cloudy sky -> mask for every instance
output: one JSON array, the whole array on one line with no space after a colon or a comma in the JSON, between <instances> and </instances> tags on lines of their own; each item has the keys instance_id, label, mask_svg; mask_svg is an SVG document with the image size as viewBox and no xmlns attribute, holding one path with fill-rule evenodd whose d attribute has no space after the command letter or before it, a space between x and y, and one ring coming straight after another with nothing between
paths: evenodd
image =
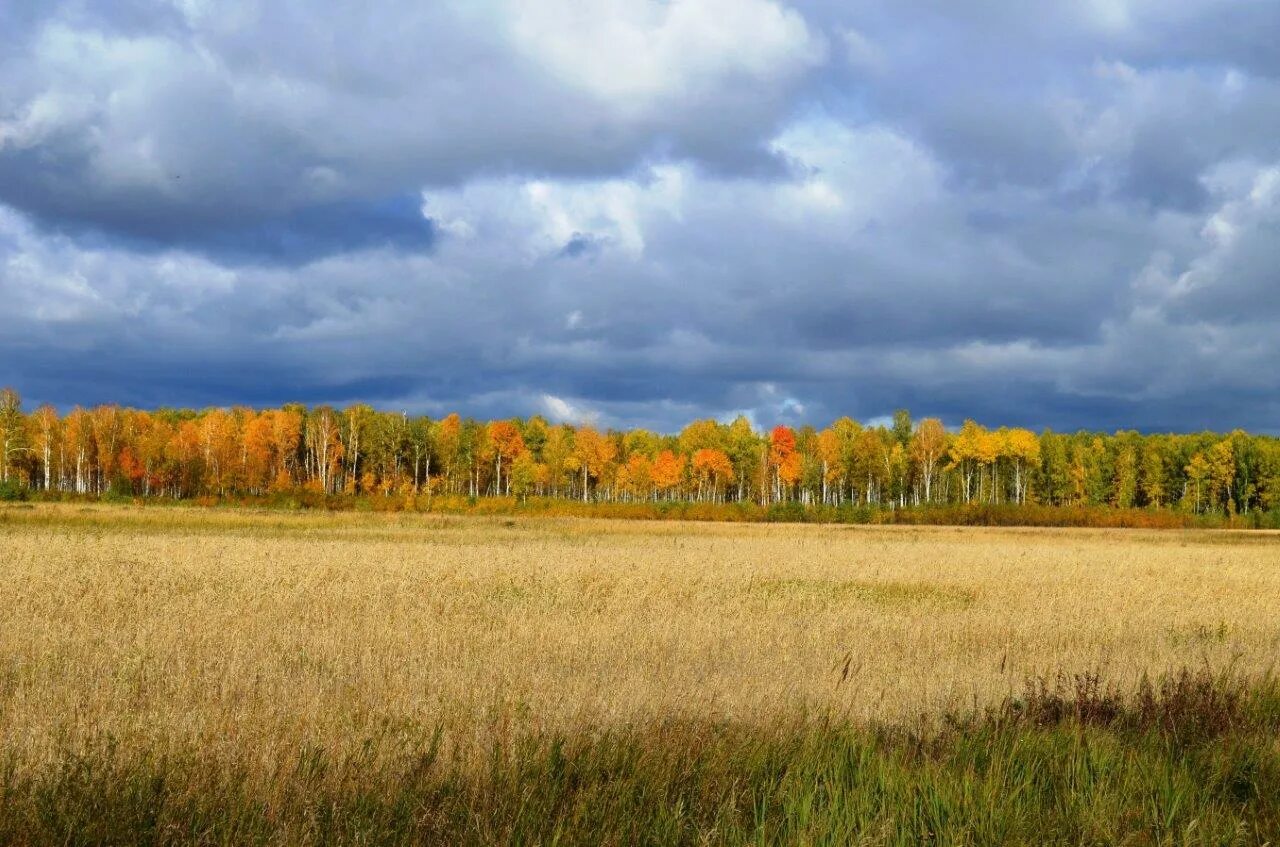
<instances>
[{"instance_id":1,"label":"cloudy sky","mask_svg":"<svg viewBox=\"0 0 1280 847\"><path fill-rule=\"evenodd\" d=\"M492 0L304 3L291 0L4 0L0 5L0 382L15 385L29 402L185 405L365 402L423 413L527 414L674 430L692 417L749 413L760 423L882 417L900 405L947 420L1076 428L1280 430L1280 7L1276 0L592 0Z\"/></svg>"}]
</instances>

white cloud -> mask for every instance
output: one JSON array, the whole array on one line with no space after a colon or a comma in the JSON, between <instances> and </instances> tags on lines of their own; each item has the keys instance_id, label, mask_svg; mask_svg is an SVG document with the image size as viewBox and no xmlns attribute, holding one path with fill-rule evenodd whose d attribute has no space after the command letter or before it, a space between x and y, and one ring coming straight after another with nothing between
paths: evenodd
<instances>
[{"instance_id":1,"label":"white cloud","mask_svg":"<svg viewBox=\"0 0 1280 847\"><path fill-rule=\"evenodd\" d=\"M560 397L544 393L541 397L542 412L553 422L587 423L594 422L598 416L594 413L583 408Z\"/></svg>"},{"instance_id":2,"label":"white cloud","mask_svg":"<svg viewBox=\"0 0 1280 847\"><path fill-rule=\"evenodd\" d=\"M644 253L646 221L658 216L678 221L682 213L686 184L692 176L688 166L663 165L650 168L642 179L613 179L597 181L503 179L473 182L457 190L428 191L424 195L424 210L448 234L483 239L483 248L507 252L514 248L530 262L561 252L575 238L588 238L598 245L637 261Z\"/></svg>"},{"instance_id":3,"label":"white cloud","mask_svg":"<svg viewBox=\"0 0 1280 847\"><path fill-rule=\"evenodd\" d=\"M853 126L825 118L801 121L786 128L770 145L775 151L793 161L804 177L775 191L781 208L797 216L837 214L841 226L860 226L875 221L889 221L942 200L942 171L927 151L903 135L882 125Z\"/></svg>"},{"instance_id":4,"label":"white cloud","mask_svg":"<svg viewBox=\"0 0 1280 847\"><path fill-rule=\"evenodd\" d=\"M826 48L821 37L810 31L800 14L768 0L600 0L586 4L572 0L515 0L506 12L516 47L569 84L609 101L621 111L646 109L665 99L701 99L722 86L739 86L761 80L773 84L823 60Z\"/></svg>"},{"instance_id":5,"label":"white cloud","mask_svg":"<svg viewBox=\"0 0 1280 847\"><path fill-rule=\"evenodd\" d=\"M1222 315L1224 308L1243 322L1255 315L1280 316L1280 284L1276 276L1276 249L1275 234L1280 228L1280 164L1251 167L1251 176L1242 183L1240 163L1215 170L1206 180L1219 204L1206 218L1200 233L1208 249L1196 258L1169 289L1171 303L1201 315Z\"/></svg>"},{"instance_id":6,"label":"white cloud","mask_svg":"<svg viewBox=\"0 0 1280 847\"><path fill-rule=\"evenodd\" d=\"M923 149L899 134L880 126L852 127L825 118L792 124L771 143L772 149L793 163L795 178L763 183L708 175L688 163L657 165L634 178L592 181L503 179L476 181L456 190L426 191L423 207L447 234L464 237L456 244L445 243L442 250L468 249L520 254L525 262L535 262L557 254L576 238L585 238L602 251L636 262L643 258L652 233L688 226L722 225L736 218L772 217L780 224L808 229L820 228L842 238L870 224L891 224L935 209L946 200L941 169Z\"/></svg>"}]
</instances>

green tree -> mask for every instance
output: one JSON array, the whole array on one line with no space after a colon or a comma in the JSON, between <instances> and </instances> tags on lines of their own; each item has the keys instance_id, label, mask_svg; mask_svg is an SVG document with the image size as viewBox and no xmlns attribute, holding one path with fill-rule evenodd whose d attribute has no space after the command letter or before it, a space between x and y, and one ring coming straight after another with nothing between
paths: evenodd
<instances>
[{"instance_id":1,"label":"green tree","mask_svg":"<svg viewBox=\"0 0 1280 847\"><path fill-rule=\"evenodd\" d=\"M22 411L22 403L17 391L11 388L0 389L0 481L9 481L12 467L20 455L29 451L26 435L26 424Z\"/></svg>"},{"instance_id":2,"label":"green tree","mask_svg":"<svg viewBox=\"0 0 1280 847\"><path fill-rule=\"evenodd\" d=\"M1138 461L1137 448L1132 444L1126 443L1119 446L1114 465L1113 476L1113 483L1112 504L1119 508L1129 508L1134 505L1138 491Z\"/></svg>"},{"instance_id":3,"label":"green tree","mask_svg":"<svg viewBox=\"0 0 1280 847\"><path fill-rule=\"evenodd\" d=\"M892 417L892 431L895 439L902 447L904 451L908 448L913 432L912 418L908 410L904 408L895 410Z\"/></svg>"},{"instance_id":4,"label":"green tree","mask_svg":"<svg viewBox=\"0 0 1280 847\"><path fill-rule=\"evenodd\" d=\"M1197 452L1192 457L1184 469L1188 482L1188 490L1185 499L1189 496L1192 509L1197 514L1200 510L1201 499L1211 472L1210 466L1203 453Z\"/></svg>"},{"instance_id":5,"label":"green tree","mask_svg":"<svg viewBox=\"0 0 1280 847\"><path fill-rule=\"evenodd\" d=\"M1164 504L1167 494L1166 474L1164 460L1164 449L1162 440L1152 437L1145 440L1141 449L1141 459L1139 473L1139 488L1145 505L1158 508Z\"/></svg>"}]
</instances>

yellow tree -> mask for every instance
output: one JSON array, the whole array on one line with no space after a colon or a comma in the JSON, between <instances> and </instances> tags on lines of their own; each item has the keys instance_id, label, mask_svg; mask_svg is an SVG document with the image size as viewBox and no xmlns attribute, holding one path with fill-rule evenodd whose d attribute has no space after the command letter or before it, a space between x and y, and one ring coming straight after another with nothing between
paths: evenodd
<instances>
[{"instance_id":1,"label":"yellow tree","mask_svg":"<svg viewBox=\"0 0 1280 847\"><path fill-rule=\"evenodd\" d=\"M312 478L308 483L322 493L332 493L338 480L343 458L343 447L339 424L333 410L327 407L322 407L313 411L306 423L306 441Z\"/></svg>"},{"instance_id":2,"label":"yellow tree","mask_svg":"<svg viewBox=\"0 0 1280 847\"><path fill-rule=\"evenodd\" d=\"M616 449L612 440L606 437L590 426L582 426L575 432L574 456L578 461L582 475L582 502L587 502L589 498L589 478L599 479L615 456Z\"/></svg>"},{"instance_id":3,"label":"yellow tree","mask_svg":"<svg viewBox=\"0 0 1280 847\"><path fill-rule=\"evenodd\" d=\"M1111 504L1118 508L1129 508L1133 506L1138 490L1138 455L1137 448L1131 444L1123 444L1115 454Z\"/></svg>"},{"instance_id":4,"label":"yellow tree","mask_svg":"<svg viewBox=\"0 0 1280 847\"><path fill-rule=\"evenodd\" d=\"M206 412L200 423L201 442L205 466L208 473L211 489L216 488L219 494L224 493L231 481L238 454L237 443L239 441L235 419L222 408L214 408Z\"/></svg>"},{"instance_id":5,"label":"yellow tree","mask_svg":"<svg viewBox=\"0 0 1280 847\"><path fill-rule=\"evenodd\" d=\"M1012 461L1014 469L1014 493L1016 502L1025 504L1027 491L1027 469L1040 461L1040 445L1038 437L1031 430L1016 428L1007 431L1004 435L1004 449L1006 454Z\"/></svg>"},{"instance_id":6,"label":"yellow tree","mask_svg":"<svg viewBox=\"0 0 1280 847\"><path fill-rule=\"evenodd\" d=\"M713 419L701 419L688 424L681 432L678 438L679 449L684 455L691 456L701 449L718 449L723 446L720 426L718 422Z\"/></svg>"},{"instance_id":7,"label":"yellow tree","mask_svg":"<svg viewBox=\"0 0 1280 847\"><path fill-rule=\"evenodd\" d=\"M649 499L654 487L653 463L643 453L633 453L619 471L618 481L619 487L631 496L641 499Z\"/></svg>"},{"instance_id":8,"label":"yellow tree","mask_svg":"<svg viewBox=\"0 0 1280 847\"><path fill-rule=\"evenodd\" d=\"M346 428L346 440L344 449L347 462L344 487L350 493L356 493L358 489L358 482L361 478L360 471L360 462L364 436L374 416L374 410L366 404L354 404L346 410L343 417Z\"/></svg>"},{"instance_id":9,"label":"yellow tree","mask_svg":"<svg viewBox=\"0 0 1280 847\"><path fill-rule=\"evenodd\" d=\"M461 417L456 413L451 413L441 420L436 428L435 435L435 441L436 451L440 458L444 474L446 491L452 494L461 446Z\"/></svg>"},{"instance_id":10,"label":"yellow tree","mask_svg":"<svg viewBox=\"0 0 1280 847\"><path fill-rule=\"evenodd\" d=\"M984 454L984 442L988 437L985 429L972 420L966 419L959 432L949 447L950 467L960 472L963 496L966 503L972 501L974 475Z\"/></svg>"},{"instance_id":11,"label":"yellow tree","mask_svg":"<svg viewBox=\"0 0 1280 847\"><path fill-rule=\"evenodd\" d=\"M832 488L837 492L843 491L843 481L845 469L842 460L842 445L839 435L833 426L818 432L817 449L822 475L822 501L824 505L830 502Z\"/></svg>"},{"instance_id":12,"label":"yellow tree","mask_svg":"<svg viewBox=\"0 0 1280 847\"><path fill-rule=\"evenodd\" d=\"M1231 438L1227 438L1211 447L1206 458L1208 466L1208 488L1210 501L1216 506L1220 506L1228 513L1233 513L1235 503L1231 496L1236 470L1236 466L1234 445Z\"/></svg>"},{"instance_id":13,"label":"yellow tree","mask_svg":"<svg viewBox=\"0 0 1280 847\"><path fill-rule=\"evenodd\" d=\"M88 414L78 405L69 414L64 422L63 445L68 454L75 456L75 473L74 490L78 493L84 493L88 490L87 471L92 443L91 425Z\"/></svg>"},{"instance_id":14,"label":"yellow tree","mask_svg":"<svg viewBox=\"0 0 1280 847\"><path fill-rule=\"evenodd\" d=\"M940 420L936 418L926 418L921 420L910 442L911 457L919 470L924 489L924 499L926 503L932 502L932 483L946 449L946 432Z\"/></svg>"},{"instance_id":15,"label":"yellow tree","mask_svg":"<svg viewBox=\"0 0 1280 847\"><path fill-rule=\"evenodd\" d=\"M272 450L275 463L273 488L283 491L292 488L294 484L292 473L297 461L297 456L302 440L303 418L302 412L295 408L284 408L274 412L271 420Z\"/></svg>"},{"instance_id":16,"label":"yellow tree","mask_svg":"<svg viewBox=\"0 0 1280 847\"><path fill-rule=\"evenodd\" d=\"M178 473L166 459L167 448L173 436L173 427L170 422L158 416L151 416L137 434L137 455L144 468L144 494L151 495L157 491L163 493L167 486L171 486Z\"/></svg>"},{"instance_id":17,"label":"yellow tree","mask_svg":"<svg viewBox=\"0 0 1280 847\"><path fill-rule=\"evenodd\" d=\"M198 477L196 464L201 451L201 437L199 428L194 420L186 420L176 427L165 450L166 461L174 470L172 486L175 497L195 493Z\"/></svg>"},{"instance_id":18,"label":"yellow tree","mask_svg":"<svg viewBox=\"0 0 1280 847\"><path fill-rule=\"evenodd\" d=\"M886 478L889 482L891 497L896 489L899 506L905 505L905 493L909 463L907 452L902 443L895 438L891 444L886 445L884 452L886 464Z\"/></svg>"},{"instance_id":19,"label":"yellow tree","mask_svg":"<svg viewBox=\"0 0 1280 847\"><path fill-rule=\"evenodd\" d=\"M488 425L489 444L495 458L495 494L502 494L502 470L504 459L509 465L518 457L527 451L520 431L512 421L492 421ZM508 478L508 490L511 484Z\"/></svg>"},{"instance_id":20,"label":"yellow tree","mask_svg":"<svg viewBox=\"0 0 1280 847\"><path fill-rule=\"evenodd\" d=\"M866 428L858 431L853 444L853 461L858 478L864 483L863 502L867 504L880 500L883 488L885 463L884 458L885 444L876 429Z\"/></svg>"},{"instance_id":21,"label":"yellow tree","mask_svg":"<svg viewBox=\"0 0 1280 847\"><path fill-rule=\"evenodd\" d=\"M552 495L558 495L567 471L577 471L577 466L573 459L573 441L570 431L564 424L549 427L541 455L543 463L546 467L547 484Z\"/></svg>"},{"instance_id":22,"label":"yellow tree","mask_svg":"<svg viewBox=\"0 0 1280 847\"><path fill-rule=\"evenodd\" d=\"M7 481L10 477L10 466L20 454L31 452L26 443L26 423L22 413L22 403L17 391L11 388L4 388L0 393L0 481Z\"/></svg>"},{"instance_id":23,"label":"yellow tree","mask_svg":"<svg viewBox=\"0 0 1280 847\"><path fill-rule=\"evenodd\" d=\"M55 448L61 443L62 425L55 408L46 404L37 409L33 419L36 446L39 452L43 477L43 490L48 491L52 489L54 476L53 472ZM60 465L59 475L65 470Z\"/></svg>"},{"instance_id":24,"label":"yellow tree","mask_svg":"<svg viewBox=\"0 0 1280 847\"><path fill-rule=\"evenodd\" d=\"M1141 471L1141 491L1148 505L1159 507L1163 504L1166 492L1164 462L1160 443L1148 440L1143 446L1142 450Z\"/></svg>"},{"instance_id":25,"label":"yellow tree","mask_svg":"<svg viewBox=\"0 0 1280 847\"><path fill-rule=\"evenodd\" d=\"M116 463L122 427L120 407L113 405L103 405L95 408L90 415L90 420L95 450L98 477L96 487L98 493L105 491L112 481L116 468Z\"/></svg>"},{"instance_id":26,"label":"yellow tree","mask_svg":"<svg viewBox=\"0 0 1280 847\"><path fill-rule=\"evenodd\" d=\"M526 498L533 490L538 481L540 474L540 467L528 450L522 450L512 459L508 473L508 492L522 499Z\"/></svg>"},{"instance_id":27,"label":"yellow tree","mask_svg":"<svg viewBox=\"0 0 1280 847\"><path fill-rule=\"evenodd\" d=\"M991 480L991 502L997 502L998 462L1004 452L1004 433L981 430L978 440L976 457L979 464L979 500L984 486L984 479L989 473Z\"/></svg>"},{"instance_id":28,"label":"yellow tree","mask_svg":"<svg viewBox=\"0 0 1280 847\"><path fill-rule=\"evenodd\" d=\"M1188 495L1193 497L1193 511L1199 512L1202 493L1211 473L1210 465L1202 452L1197 452L1192 457L1190 461L1184 468L1189 484Z\"/></svg>"},{"instance_id":29,"label":"yellow tree","mask_svg":"<svg viewBox=\"0 0 1280 847\"><path fill-rule=\"evenodd\" d=\"M265 491L272 481L273 464L274 426L275 411L265 411L260 414L248 413L245 417L242 432L243 482L249 490L259 492Z\"/></svg>"}]
</instances>

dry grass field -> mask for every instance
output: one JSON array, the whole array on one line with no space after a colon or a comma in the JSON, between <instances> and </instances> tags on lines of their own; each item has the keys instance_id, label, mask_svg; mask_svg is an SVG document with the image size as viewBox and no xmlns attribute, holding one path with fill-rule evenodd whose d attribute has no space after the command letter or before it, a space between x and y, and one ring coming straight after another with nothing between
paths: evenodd
<instances>
[{"instance_id":1,"label":"dry grass field","mask_svg":"<svg viewBox=\"0 0 1280 847\"><path fill-rule=\"evenodd\" d=\"M123 750L200 751L206 762L237 764L247 784L268 797L304 749L340 762L395 760L432 737L456 765L481 767L496 739L516 734L588 735L675 719L767 728L794 721L927 726L944 714L996 704L1022 691L1029 677L1094 670L1128 690L1143 676L1191 666L1254 679L1271 675L1280 656L1280 535L1260 533L744 525L273 512L51 505L0 510L0 734L11 774L34 773L105 740Z\"/></svg>"}]
</instances>

